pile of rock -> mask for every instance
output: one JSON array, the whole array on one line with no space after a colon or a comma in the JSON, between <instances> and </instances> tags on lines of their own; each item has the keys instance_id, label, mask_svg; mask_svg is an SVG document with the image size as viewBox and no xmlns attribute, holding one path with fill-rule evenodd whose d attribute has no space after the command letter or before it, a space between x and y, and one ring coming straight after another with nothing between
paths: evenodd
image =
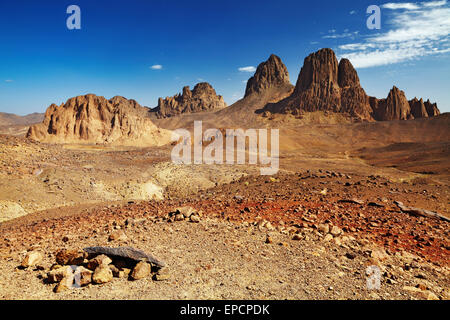
<instances>
[{"instance_id":1,"label":"pile of rock","mask_svg":"<svg viewBox=\"0 0 450 320\"><path fill-rule=\"evenodd\" d=\"M51 266L44 281L46 284L56 284L54 292L58 293L71 288L77 288L84 287L90 284L104 284L110 282L115 278L127 278L130 280L138 280L152 277L151 278L156 281L169 280L168 268L164 268L165 264L139 250L127 247L112 248L104 247L90 247L82 250L71 250L65 249L59 250L56 254L56 263ZM43 258L43 253L36 251L30 251L26 256L22 262L21 267L26 268L41 265Z\"/></svg>"},{"instance_id":2,"label":"pile of rock","mask_svg":"<svg viewBox=\"0 0 450 320\"><path fill-rule=\"evenodd\" d=\"M195 223L199 223L201 219L202 215L202 212L188 206L184 206L186 207L179 207L172 211L165 217L168 222L181 221L187 221Z\"/></svg>"}]
</instances>

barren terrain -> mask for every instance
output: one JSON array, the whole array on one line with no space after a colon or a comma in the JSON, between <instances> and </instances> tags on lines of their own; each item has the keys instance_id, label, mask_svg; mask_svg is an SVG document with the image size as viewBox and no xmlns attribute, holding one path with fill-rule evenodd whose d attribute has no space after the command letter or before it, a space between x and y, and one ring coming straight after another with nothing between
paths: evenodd
<instances>
[{"instance_id":1,"label":"barren terrain","mask_svg":"<svg viewBox=\"0 0 450 320\"><path fill-rule=\"evenodd\" d=\"M273 177L259 176L259 167L246 165L175 165L170 162L171 146L143 148L126 148L97 145L53 145L34 142L22 137L0 136L0 200L1 206L0 272L4 275L0 281L1 299L324 299L449 299L449 222L433 218L415 216L402 211L394 202L399 201L408 206L429 210L450 218L448 151L449 116L443 115L432 119L370 123L322 123L286 116L273 119L273 127L280 126L280 172ZM134 247L150 253L166 263L170 274L169 281L115 279L109 283L53 293L54 286L43 281L60 248L79 249L98 245ZM189 206L201 211L200 223L168 219L168 213L181 206ZM201 114L154 121L162 128L187 127L194 119L211 118ZM18 268L26 253L33 250L44 252L44 260L36 270ZM380 290L367 290L366 267L376 264L382 271ZM222 115L221 129L234 122L233 127L253 127L265 122L264 117L242 123L230 115L229 121ZM124 230L126 237L120 240L107 240L116 230ZM332 235L325 227L339 227L340 233ZM319 112L315 119L324 119Z\"/></svg>"}]
</instances>

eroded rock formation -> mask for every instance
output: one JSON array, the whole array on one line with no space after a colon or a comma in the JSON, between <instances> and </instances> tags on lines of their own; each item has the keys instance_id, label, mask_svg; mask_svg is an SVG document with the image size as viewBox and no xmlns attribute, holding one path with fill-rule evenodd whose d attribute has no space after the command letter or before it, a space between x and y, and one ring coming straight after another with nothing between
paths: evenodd
<instances>
[{"instance_id":1,"label":"eroded rock formation","mask_svg":"<svg viewBox=\"0 0 450 320\"><path fill-rule=\"evenodd\" d=\"M281 87L286 85L290 85L289 74L287 68L278 56L272 54L267 61L264 62L259 65L253 77L248 80L244 97L247 97L252 94L258 94L262 93L271 88Z\"/></svg>"},{"instance_id":2,"label":"eroded rock formation","mask_svg":"<svg viewBox=\"0 0 450 320\"><path fill-rule=\"evenodd\" d=\"M60 106L53 104L47 109L43 123L30 126L27 137L37 141L53 143L83 143L137 146L163 145L169 143L171 138L170 131L158 128L151 121L148 116L149 109L141 106L134 100L117 96L109 100L103 97L90 94L72 98Z\"/></svg>"},{"instance_id":3,"label":"eroded rock formation","mask_svg":"<svg viewBox=\"0 0 450 320\"><path fill-rule=\"evenodd\" d=\"M306 57L301 70L293 94L278 103L269 104L262 110L277 113L291 113L296 115L301 113L318 111L343 113L360 120L371 121L404 120L438 115L439 111L436 104L415 100L408 101L403 91L394 86L387 98L383 99L368 96L360 84L358 74L348 59L342 59L339 63L332 49L322 49Z\"/></svg>"},{"instance_id":4,"label":"eroded rock formation","mask_svg":"<svg viewBox=\"0 0 450 320\"><path fill-rule=\"evenodd\" d=\"M159 98L158 105L155 109L157 117L162 118L169 117L185 113L191 113L211 110L220 109L227 107L222 96L216 94L216 92L212 86L207 82L196 84L192 92L188 86L184 87L182 94L178 94L172 97L163 98Z\"/></svg>"}]
</instances>

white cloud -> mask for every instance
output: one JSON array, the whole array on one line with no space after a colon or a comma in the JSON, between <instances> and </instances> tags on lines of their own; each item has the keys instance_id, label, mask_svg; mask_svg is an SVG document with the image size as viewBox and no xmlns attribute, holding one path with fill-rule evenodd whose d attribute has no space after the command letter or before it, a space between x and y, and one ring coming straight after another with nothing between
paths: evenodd
<instances>
[{"instance_id":1,"label":"white cloud","mask_svg":"<svg viewBox=\"0 0 450 320\"><path fill-rule=\"evenodd\" d=\"M416 10L420 8L419 6L413 3L387 3L381 6L381 7L385 9L397 10L400 9L412 10Z\"/></svg>"},{"instance_id":2,"label":"white cloud","mask_svg":"<svg viewBox=\"0 0 450 320\"><path fill-rule=\"evenodd\" d=\"M353 15L357 13L357 11L353 10L348 13L351 15Z\"/></svg>"},{"instance_id":3,"label":"white cloud","mask_svg":"<svg viewBox=\"0 0 450 320\"><path fill-rule=\"evenodd\" d=\"M443 6L447 4L447 0L444 0L440 1L434 1L426 2L422 2L422 5L425 7L438 7Z\"/></svg>"},{"instance_id":4,"label":"white cloud","mask_svg":"<svg viewBox=\"0 0 450 320\"><path fill-rule=\"evenodd\" d=\"M406 10L396 10L387 15L386 21L384 25L387 30L372 36L367 37L358 43L351 43L340 45L338 55L350 59L355 67L360 68L364 68L404 62L417 59L426 56L438 54L444 54L450 52L450 8L446 5L448 1L432 1L414 5L417 9L412 9L411 3L406 3L386 4L382 7L388 6L389 9L400 8Z\"/></svg>"},{"instance_id":5,"label":"white cloud","mask_svg":"<svg viewBox=\"0 0 450 320\"><path fill-rule=\"evenodd\" d=\"M257 69L253 66L249 66L245 67L240 67L238 70L241 72L255 72L256 70Z\"/></svg>"},{"instance_id":6,"label":"white cloud","mask_svg":"<svg viewBox=\"0 0 450 320\"><path fill-rule=\"evenodd\" d=\"M351 32L347 32L348 30L341 34L336 34L335 31L331 32L332 34L324 36L321 38L327 39L331 39L348 38L353 38L358 35L359 31Z\"/></svg>"},{"instance_id":7,"label":"white cloud","mask_svg":"<svg viewBox=\"0 0 450 320\"><path fill-rule=\"evenodd\" d=\"M14 81L10 79L6 79L8 80L5 80L5 82L10 83Z\"/></svg>"},{"instance_id":8,"label":"white cloud","mask_svg":"<svg viewBox=\"0 0 450 320\"><path fill-rule=\"evenodd\" d=\"M163 66L158 64L156 65L154 65L150 67L152 70L162 70L163 68Z\"/></svg>"}]
</instances>

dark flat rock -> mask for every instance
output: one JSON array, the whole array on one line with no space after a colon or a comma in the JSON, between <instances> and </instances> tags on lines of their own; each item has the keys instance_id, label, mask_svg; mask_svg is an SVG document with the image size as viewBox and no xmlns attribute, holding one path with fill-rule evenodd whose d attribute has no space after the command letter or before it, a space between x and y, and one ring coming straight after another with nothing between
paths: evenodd
<instances>
[{"instance_id":1,"label":"dark flat rock","mask_svg":"<svg viewBox=\"0 0 450 320\"><path fill-rule=\"evenodd\" d=\"M449 222L450 222L450 219L438 213L431 211L423 209L405 206L402 202L398 201L394 201L395 204L399 207L402 212L415 216L420 216L432 218L435 218Z\"/></svg>"},{"instance_id":2,"label":"dark flat rock","mask_svg":"<svg viewBox=\"0 0 450 320\"><path fill-rule=\"evenodd\" d=\"M111 257L116 257L134 260L134 261L138 262L143 260L151 263L156 266L161 268L165 266L165 263L146 253L140 250L129 247L120 247L116 248L106 247L96 246L98 247L89 247L82 249L86 252L90 254L104 254Z\"/></svg>"}]
</instances>

